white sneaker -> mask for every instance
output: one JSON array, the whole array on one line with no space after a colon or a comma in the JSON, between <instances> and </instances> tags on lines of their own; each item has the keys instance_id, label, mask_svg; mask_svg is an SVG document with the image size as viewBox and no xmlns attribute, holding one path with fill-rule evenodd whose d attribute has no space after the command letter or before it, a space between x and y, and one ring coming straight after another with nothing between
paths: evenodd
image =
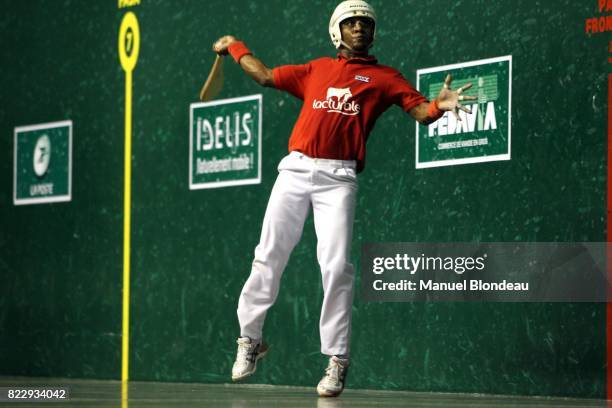
<instances>
[{"instance_id":1,"label":"white sneaker","mask_svg":"<svg viewBox=\"0 0 612 408\"><path fill-rule=\"evenodd\" d=\"M341 394L344 388L345 379L348 371L349 363L349 359L342 359L333 355L329 360L329 363L324 376L320 381L317 387L318 395L324 397L336 397Z\"/></svg>"},{"instance_id":2,"label":"white sneaker","mask_svg":"<svg viewBox=\"0 0 612 408\"><path fill-rule=\"evenodd\" d=\"M237 341L238 346L237 355L232 370L232 381L239 381L255 373L256 369L257 360L264 357L268 350L268 346L264 343L257 343L248 337L240 337Z\"/></svg>"}]
</instances>

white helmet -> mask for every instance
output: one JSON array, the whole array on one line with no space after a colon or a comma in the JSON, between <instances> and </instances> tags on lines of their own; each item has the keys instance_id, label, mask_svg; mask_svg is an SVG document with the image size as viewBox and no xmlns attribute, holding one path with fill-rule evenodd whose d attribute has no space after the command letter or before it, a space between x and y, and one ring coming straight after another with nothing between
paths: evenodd
<instances>
[{"instance_id":1,"label":"white helmet","mask_svg":"<svg viewBox=\"0 0 612 408\"><path fill-rule=\"evenodd\" d=\"M376 15L374 9L366 2L362 0L346 0L339 4L332 15L329 25L329 33L332 41L335 47L338 48L342 45L350 49L346 43L342 39L341 29L340 26L341 22L349 18L358 16L372 19L375 23L374 28L373 39L375 38L376 28Z\"/></svg>"}]
</instances>

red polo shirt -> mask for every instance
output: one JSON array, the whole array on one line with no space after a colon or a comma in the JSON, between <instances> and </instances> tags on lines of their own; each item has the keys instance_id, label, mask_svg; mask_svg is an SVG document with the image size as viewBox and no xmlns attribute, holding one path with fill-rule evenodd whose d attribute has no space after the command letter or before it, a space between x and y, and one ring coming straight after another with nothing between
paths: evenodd
<instances>
[{"instance_id":1,"label":"red polo shirt","mask_svg":"<svg viewBox=\"0 0 612 408\"><path fill-rule=\"evenodd\" d=\"M305 102L289 139L289 151L299 151L311 157L344 160L356 160L358 173L365 167L366 145L367 139L379 116L393 104L397 105L407 112L419 104L428 101L397 70L378 64L374 57L346 59L340 53L336 59L327 57L318 59L303 65L289 65L277 67L273 70L275 87L288 92Z\"/></svg>"}]
</instances>

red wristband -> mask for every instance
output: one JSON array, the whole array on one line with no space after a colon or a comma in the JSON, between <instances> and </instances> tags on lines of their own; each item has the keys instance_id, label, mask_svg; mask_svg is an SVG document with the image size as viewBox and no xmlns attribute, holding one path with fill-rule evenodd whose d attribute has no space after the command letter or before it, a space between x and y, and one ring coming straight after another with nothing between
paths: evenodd
<instances>
[{"instance_id":1,"label":"red wristband","mask_svg":"<svg viewBox=\"0 0 612 408\"><path fill-rule=\"evenodd\" d=\"M444 115L444 111L443 111L439 109L437 99L433 99L435 100L431 101L428 107L427 112L427 116L434 121L438 119Z\"/></svg>"},{"instance_id":2,"label":"red wristband","mask_svg":"<svg viewBox=\"0 0 612 408\"><path fill-rule=\"evenodd\" d=\"M252 53L246 46L242 41L237 41L233 43L228 47L228 51L235 61L239 64L242 57L246 55L252 55Z\"/></svg>"}]
</instances>

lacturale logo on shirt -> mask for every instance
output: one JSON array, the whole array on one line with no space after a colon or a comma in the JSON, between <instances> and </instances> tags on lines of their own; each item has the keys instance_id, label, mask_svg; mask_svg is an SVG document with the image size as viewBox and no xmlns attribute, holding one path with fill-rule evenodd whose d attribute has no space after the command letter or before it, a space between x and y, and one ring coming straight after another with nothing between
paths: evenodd
<instances>
[{"instance_id":1,"label":"lacturale logo on shirt","mask_svg":"<svg viewBox=\"0 0 612 408\"><path fill-rule=\"evenodd\" d=\"M325 109L329 112L339 113L345 115L351 116L359 114L361 107L354 101L348 101L353 96L349 88L338 88L330 87L327 91L326 100L319 100L315 99L313 102L313 109Z\"/></svg>"}]
</instances>

